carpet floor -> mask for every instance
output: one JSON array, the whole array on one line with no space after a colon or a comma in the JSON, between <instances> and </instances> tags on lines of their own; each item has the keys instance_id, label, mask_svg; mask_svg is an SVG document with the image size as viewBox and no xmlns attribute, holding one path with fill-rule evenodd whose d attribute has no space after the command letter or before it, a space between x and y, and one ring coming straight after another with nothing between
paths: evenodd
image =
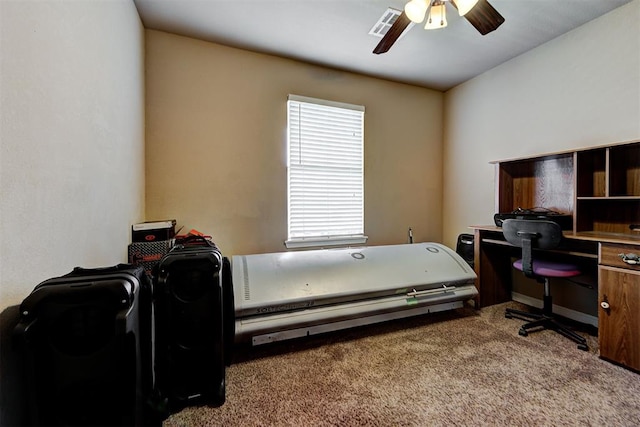
<instances>
[{"instance_id":1,"label":"carpet floor","mask_svg":"<svg viewBox=\"0 0 640 427\"><path fill-rule=\"evenodd\" d=\"M597 352L597 337L584 333L591 351L579 351L573 342L551 331L534 332L523 338L517 334L521 320L504 318L504 307L524 308L520 304L512 302L485 308L479 311L467 307L447 312L428 315L255 348L244 347L237 350L233 364L227 368L226 403L219 408L189 407L165 420L164 426L512 426L640 426L640 375L600 359Z\"/></svg>"}]
</instances>

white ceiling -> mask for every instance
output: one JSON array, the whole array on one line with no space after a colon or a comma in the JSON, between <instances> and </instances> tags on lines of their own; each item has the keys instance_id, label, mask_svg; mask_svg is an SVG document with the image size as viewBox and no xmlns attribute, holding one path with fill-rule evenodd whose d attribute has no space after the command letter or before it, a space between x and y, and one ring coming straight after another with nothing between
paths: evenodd
<instances>
[{"instance_id":1,"label":"white ceiling","mask_svg":"<svg viewBox=\"0 0 640 427\"><path fill-rule=\"evenodd\" d=\"M407 0L134 0L143 24L146 28L159 30L258 52L262 52L316 64L441 90L446 90L631 1L627 0L488 0L505 19L505 23L492 33L482 37L465 19L460 17L451 5L447 5L448 28L426 31L417 24L385 54L376 55L371 52L381 39L370 35L369 31L388 7L402 10Z\"/></svg>"}]
</instances>

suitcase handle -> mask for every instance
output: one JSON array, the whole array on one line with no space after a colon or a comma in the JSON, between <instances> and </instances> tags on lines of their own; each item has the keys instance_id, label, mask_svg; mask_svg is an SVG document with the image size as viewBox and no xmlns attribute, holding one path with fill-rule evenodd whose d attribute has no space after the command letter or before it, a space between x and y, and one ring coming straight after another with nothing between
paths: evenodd
<instances>
[{"instance_id":1,"label":"suitcase handle","mask_svg":"<svg viewBox=\"0 0 640 427\"><path fill-rule=\"evenodd\" d=\"M215 244L205 237L204 236L196 235L188 235L185 237L176 239L176 245L186 245L196 243L205 243L209 246L215 247Z\"/></svg>"},{"instance_id":2,"label":"suitcase handle","mask_svg":"<svg viewBox=\"0 0 640 427\"><path fill-rule=\"evenodd\" d=\"M91 268L76 267L69 273L62 277L69 277L87 275L96 275L114 273L120 272L128 270L135 270L141 267L131 264L120 263L114 266L105 267Z\"/></svg>"}]
</instances>

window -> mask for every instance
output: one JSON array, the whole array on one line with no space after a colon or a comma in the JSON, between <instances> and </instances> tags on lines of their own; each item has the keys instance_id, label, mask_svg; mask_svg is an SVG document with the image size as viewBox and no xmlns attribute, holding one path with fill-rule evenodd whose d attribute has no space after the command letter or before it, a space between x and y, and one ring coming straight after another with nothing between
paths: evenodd
<instances>
[{"instance_id":1,"label":"window","mask_svg":"<svg viewBox=\"0 0 640 427\"><path fill-rule=\"evenodd\" d=\"M367 238L364 234L364 170L363 166L364 132L364 107L290 95L288 101L288 238L286 242L287 248L298 247L365 243Z\"/></svg>"}]
</instances>

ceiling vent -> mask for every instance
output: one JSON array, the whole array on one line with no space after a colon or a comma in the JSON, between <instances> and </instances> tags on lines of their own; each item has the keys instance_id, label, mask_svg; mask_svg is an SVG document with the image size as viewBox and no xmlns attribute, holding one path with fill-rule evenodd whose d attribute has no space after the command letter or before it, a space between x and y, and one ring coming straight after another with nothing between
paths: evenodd
<instances>
[{"instance_id":1,"label":"ceiling vent","mask_svg":"<svg viewBox=\"0 0 640 427\"><path fill-rule=\"evenodd\" d=\"M374 25L369 32L369 34L380 38L384 37L384 36L391 27L398 17L401 15L402 11L392 8L388 8ZM413 21L403 32L400 37L400 38L414 25Z\"/></svg>"}]
</instances>

